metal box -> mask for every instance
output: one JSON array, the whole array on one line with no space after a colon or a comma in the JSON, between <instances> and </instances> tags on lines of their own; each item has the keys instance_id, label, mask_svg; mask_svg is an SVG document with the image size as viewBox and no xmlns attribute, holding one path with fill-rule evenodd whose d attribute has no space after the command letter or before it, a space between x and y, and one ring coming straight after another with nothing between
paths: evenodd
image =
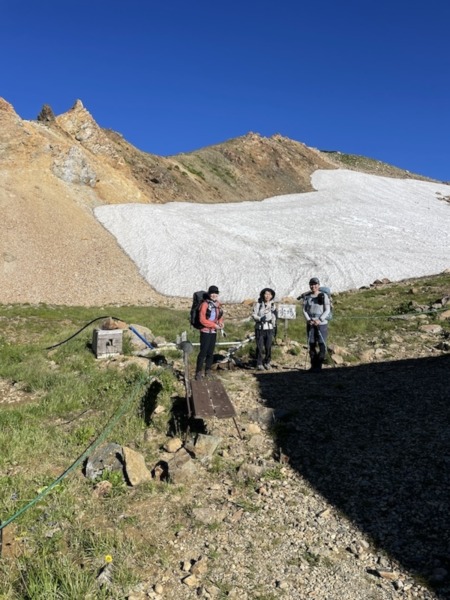
<instances>
[{"instance_id":1,"label":"metal box","mask_svg":"<svg viewBox=\"0 0 450 600\"><path fill-rule=\"evenodd\" d=\"M108 330L94 329L93 335L92 348L96 358L105 358L122 354L123 334L123 330L120 329L116 330Z\"/></svg>"}]
</instances>

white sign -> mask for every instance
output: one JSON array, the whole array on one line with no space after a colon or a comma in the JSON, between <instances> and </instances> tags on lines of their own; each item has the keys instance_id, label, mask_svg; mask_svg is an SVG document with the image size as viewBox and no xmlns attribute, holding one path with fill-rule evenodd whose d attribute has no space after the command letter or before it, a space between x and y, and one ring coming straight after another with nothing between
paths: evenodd
<instances>
[{"instance_id":1,"label":"white sign","mask_svg":"<svg viewBox=\"0 0 450 600\"><path fill-rule=\"evenodd\" d=\"M277 314L279 319L296 319L296 305L290 304L279 304L278 307Z\"/></svg>"}]
</instances>

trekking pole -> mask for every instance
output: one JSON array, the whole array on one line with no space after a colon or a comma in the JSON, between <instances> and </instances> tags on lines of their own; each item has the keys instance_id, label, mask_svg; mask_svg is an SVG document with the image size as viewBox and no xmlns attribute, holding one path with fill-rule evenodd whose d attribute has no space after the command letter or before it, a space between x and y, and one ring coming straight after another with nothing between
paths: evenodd
<instances>
[{"instance_id":1,"label":"trekking pole","mask_svg":"<svg viewBox=\"0 0 450 600\"><path fill-rule=\"evenodd\" d=\"M307 336L307 346L305 358L305 363L304 370L306 370L307 366L307 362L309 353L310 345L310 340L312 328L310 328L310 329ZM311 365L312 367L312 362Z\"/></svg>"}]
</instances>

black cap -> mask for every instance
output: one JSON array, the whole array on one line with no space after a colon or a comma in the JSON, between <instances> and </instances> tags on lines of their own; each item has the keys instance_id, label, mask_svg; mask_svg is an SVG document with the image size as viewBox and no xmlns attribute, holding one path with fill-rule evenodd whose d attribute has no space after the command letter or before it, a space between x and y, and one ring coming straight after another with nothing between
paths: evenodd
<instances>
[{"instance_id":1,"label":"black cap","mask_svg":"<svg viewBox=\"0 0 450 600\"><path fill-rule=\"evenodd\" d=\"M266 291L268 291L271 295L273 300L275 296L275 291L272 289L267 287L263 289L262 289L260 293L260 298L263 298Z\"/></svg>"},{"instance_id":2,"label":"black cap","mask_svg":"<svg viewBox=\"0 0 450 600\"><path fill-rule=\"evenodd\" d=\"M208 289L208 294L218 294L220 293L218 287L216 286L210 286Z\"/></svg>"},{"instance_id":3,"label":"black cap","mask_svg":"<svg viewBox=\"0 0 450 600\"><path fill-rule=\"evenodd\" d=\"M310 285L316 284L320 284L320 282L318 278L316 277L314 277L310 279L309 284Z\"/></svg>"}]
</instances>

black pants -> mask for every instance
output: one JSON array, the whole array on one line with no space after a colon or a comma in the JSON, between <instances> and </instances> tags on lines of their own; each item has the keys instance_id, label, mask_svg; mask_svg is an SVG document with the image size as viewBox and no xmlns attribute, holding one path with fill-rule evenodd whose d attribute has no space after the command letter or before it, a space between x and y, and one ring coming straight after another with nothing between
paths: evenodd
<instances>
[{"instance_id":1,"label":"black pants","mask_svg":"<svg viewBox=\"0 0 450 600\"><path fill-rule=\"evenodd\" d=\"M307 326L307 332L309 348L309 353L311 361L311 368L315 370L321 370L326 354L326 343L328 331L326 324L315 326L308 325Z\"/></svg>"},{"instance_id":2,"label":"black pants","mask_svg":"<svg viewBox=\"0 0 450 600\"><path fill-rule=\"evenodd\" d=\"M201 373L203 366L206 360L206 371L210 371L213 363L213 358L215 345L216 341L216 333L200 332L200 349L199 354L197 358L196 373Z\"/></svg>"},{"instance_id":3,"label":"black pants","mask_svg":"<svg viewBox=\"0 0 450 600\"><path fill-rule=\"evenodd\" d=\"M255 330L255 334L257 349L257 353L256 357L257 361L257 366L260 366L264 364L269 364L271 361L271 351L273 339L273 329L268 329L266 330L257 328Z\"/></svg>"}]
</instances>

